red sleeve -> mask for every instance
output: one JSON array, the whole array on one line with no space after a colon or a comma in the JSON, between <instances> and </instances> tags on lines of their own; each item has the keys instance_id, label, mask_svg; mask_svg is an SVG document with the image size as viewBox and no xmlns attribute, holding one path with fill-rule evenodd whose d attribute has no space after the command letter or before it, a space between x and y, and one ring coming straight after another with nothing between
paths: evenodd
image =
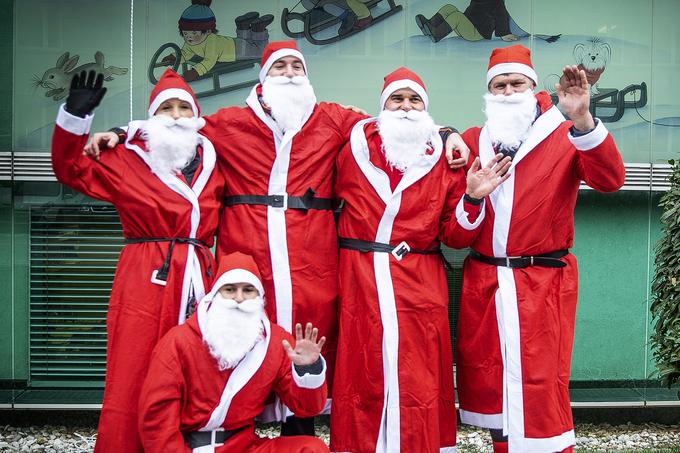
<instances>
[{"instance_id":1,"label":"red sleeve","mask_svg":"<svg viewBox=\"0 0 680 453\"><path fill-rule=\"evenodd\" d=\"M239 130L239 122L238 118L242 118L242 108L238 107L223 108L211 115L201 117L205 120L205 126L200 129L199 133L207 137L212 143L218 156L218 161L221 159L226 159L225 155L225 151L230 143L234 140L233 134Z\"/></svg>"},{"instance_id":2,"label":"red sleeve","mask_svg":"<svg viewBox=\"0 0 680 453\"><path fill-rule=\"evenodd\" d=\"M462 168L449 171L447 175L449 187L441 220L439 238L441 242L450 247L457 248L464 248L470 246L479 233L481 224L484 218L484 202L478 206L465 203L463 200L466 184L465 172Z\"/></svg>"},{"instance_id":3,"label":"red sleeve","mask_svg":"<svg viewBox=\"0 0 680 453\"><path fill-rule=\"evenodd\" d=\"M67 113L62 106L58 115L53 135L51 147L51 155L53 170L58 181L86 195L103 201L112 202L115 194L123 180L123 174L127 165L119 165L121 144L114 150L103 152L99 161L83 155L83 148L87 141L92 117L80 118Z\"/></svg>"},{"instance_id":4,"label":"red sleeve","mask_svg":"<svg viewBox=\"0 0 680 453\"><path fill-rule=\"evenodd\" d=\"M320 105L324 105L327 109L328 113L333 119L333 121L342 137L344 142L349 141L352 129L357 122L368 117L367 115L360 114L348 109L344 108L338 104L334 103L320 103Z\"/></svg>"},{"instance_id":5,"label":"red sleeve","mask_svg":"<svg viewBox=\"0 0 680 453\"><path fill-rule=\"evenodd\" d=\"M465 171L469 170L476 157L478 157L478 146L480 129L476 127L468 129L461 134L463 140L470 150L470 154L467 162L465 167Z\"/></svg>"},{"instance_id":6,"label":"red sleeve","mask_svg":"<svg viewBox=\"0 0 680 453\"><path fill-rule=\"evenodd\" d=\"M583 136L575 137L569 134L569 139L577 150L576 162L578 177L584 181L592 188L601 192L612 192L618 190L625 183L625 166L612 136L606 129L600 120L594 130Z\"/></svg>"},{"instance_id":7,"label":"red sleeve","mask_svg":"<svg viewBox=\"0 0 680 453\"><path fill-rule=\"evenodd\" d=\"M214 138L217 134L224 122L224 118L222 114L223 109L219 109L215 114L204 116L201 117L205 120L205 125L201 128L200 132L207 137L214 143L215 142Z\"/></svg>"},{"instance_id":8,"label":"red sleeve","mask_svg":"<svg viewBox=\"0 0 680 453\"><path fill-rule=\"evenodd\" d=\"M182 395L186 393L186 385L182 371L182 366L176 355L174 345L170 340L161 341L153 351L147 376L144 382L140 397L138 427L145 453L164 452L184 452L188 453L192 451L185 443L180 428L181 404Z\"/></svg>"},{"instance_id":9,"label":"red sleeve","mask_svg":"<svg viewBox=\"0 0 680 453\"><path fill-rule=\"evenodd\" d=\"M470 222L474 223L480 214L481 210L482 204L476 205L463 200L463 208L467 215Z\"/></svg>"},{"instance_id":10,"label":"red sleeve","mask_svg":"<svg viewBox=\"0 0 680 453\"><path fill-rule=\"evenodd\" d=\"M325 360L323 370L320 375L312 375L298 376L293 369L293 364L281 346L282 351L278 377L274 384L274 391L286 406L299 417L311 417L319 414L323 409L325 405L327 397L327 387L325 377L326 369ZM285 337L292 346L295 342L292 335L286 333Z\"/></svg>"}]
</instances>

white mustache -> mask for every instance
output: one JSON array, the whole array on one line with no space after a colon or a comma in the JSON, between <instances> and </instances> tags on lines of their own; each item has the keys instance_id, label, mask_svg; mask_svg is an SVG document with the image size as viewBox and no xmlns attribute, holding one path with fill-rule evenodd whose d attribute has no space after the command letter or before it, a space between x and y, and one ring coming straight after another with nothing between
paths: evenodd
<instances>
[{"instance_id":1,"label":"white mustache","mask_svg":"<svg viewBox=\"0 0 680 453\"><path fill-rule=\"evenodd\" d=\"M309 85L309 79L305 76L295 76L291 77L283 76L267 76L266 80L275 85L284 85L288 84L299 85Z\"/></svg>"},{"instance_id":2,"label":"white mustache","mask_svg":"<svg viewBox=\"0 0 680 453\"><path fill-rule=\"evenodd\" d=\"M528 90L520 93L514 93L510 95L497 94L487 93L484 94L484 99L488 102L496 104L520 104L526 101L527 98L534 96L533 91Z\"/></svg>"},{"instance_id":3,"label":"white mustache","mask_svg":"<svg viewBox=\"0 0 680 453\"><path fill-rule=\"evenodd\" d=\"M218 303L229 309L234 309L239 310L246 313L251 313L259 311L263 305L263 299L259 297L252 299L246 299L239 303L233 299L229 299L223 298L218 292L213 299L213 303Z\"/></svg>"},{"instance_id":4,"label":"white mustache","mask_svg":"<svg viewBox=\"0 0 680 453\"><path fill-rule=\"evenodd\" d=\"M405 119L414 121L418 121L422 119L422 118L426 116L426 112L422 111L414 110L406 111L401 109L397 109L399 110L391 111L387 110L383 111L383 114L396 118Z\"/></svg>"},{"instance_id":5,"label":"white mustache","mask_svg":"<svg viewBox=\"0 0 680 453\"><path fill-rule=\"evenodd\" d=\"M187 117L182 117L175 119L167 115L157 115L153 117L153 121L157 122L168 128L183 128L187 129L196 130L200 129L203 125L203 121L201 118L193 117L185 118Z\"/></svg>"}]
</instances>

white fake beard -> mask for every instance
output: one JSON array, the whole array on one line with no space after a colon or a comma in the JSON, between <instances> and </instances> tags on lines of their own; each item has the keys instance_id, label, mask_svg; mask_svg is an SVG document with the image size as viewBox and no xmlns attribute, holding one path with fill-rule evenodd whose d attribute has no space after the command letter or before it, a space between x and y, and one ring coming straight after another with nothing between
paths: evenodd
<instances>
[{"instance_id":1,"label":"white fake beard","mask_svg":"<svg viewBox=\"0 0 680 453\"><path fill-rule=\"evenodd\" d=\"M220 370L230 369L235 367L256 344L263 339L264 328L262 318L264 303L262 298L248 299L238 303L232 299L225 299L218 292L214 297L209 308L206 312L205 322L201 325L203 338L209 349L210 355L216 359Z\"/></svg>"},{"instance_id":2,"label":"white fake beard","mask_svg":"<svg viewBox=\"0 0 680 453\"><path fill-rule=\"evenodd\" d=\"M395 111L383 110L379 115L377 124L379 133L382 140L382 146L387 162L391 167L403 172L427 152L430 147L431 135L437 131L437 127L427 111L411 110L407 112L400 109Z\"/></svg>"},{"instance_id":3,"label":"white fake beard","mask_svg":"<svg viewBox=\"0 0 680 453\"><path fill-rule=\"evenodd\" d=\"M501 144L506 148L518 148L528 136L531 127L536 118L537 110L537 101L532 90L525 91L506 96L502 94L495 95L488 93L484 94L485 106L484 112L487 118L486 125L493 145Z\"/></svg>"},{"instance_id":4,"label":"white fake beard","mask_svg":"<svg viewBox=\"0 0 680 453\"><path fill-rule=\"evenodd\" d=\"M146 142L149 166L155 174L160 175L175 174L180 171L194 159L200 137L197 131L205 124L203 119L195 117L174 119L166 115L155 115L148 119L143 126L143 137Z\"/></svg>"},{"instance_id":5,"label":"white fake beard","mask_svg":"<svg viewBox=\"0 0 680 453\"><path fill-rule=\"evenodd\" d=\"M303 125L303 119L316 103L316 97L312 86L306 76L297 76L290 78L284 76L270 77L268 75L262 85L262 98L264 102L271 110L271 116L281 128L284 132L293 129L300 130Z\"/></svg>"}]
</instances>

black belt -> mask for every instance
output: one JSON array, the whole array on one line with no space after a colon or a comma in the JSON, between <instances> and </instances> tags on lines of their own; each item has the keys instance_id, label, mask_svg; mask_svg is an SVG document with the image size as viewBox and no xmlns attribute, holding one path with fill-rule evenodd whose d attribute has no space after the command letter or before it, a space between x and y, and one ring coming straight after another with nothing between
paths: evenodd
<instances>
[{"instance_id":1,"label":"black belt","mask_svg":"<svg viewBox=\"0 0 680 453\"><path fill-rule=\"evenodd\" d=\"M332 210L332 199L314 197L315 193L313 189L309 188L303 196L271 195L233 195L223 197L223 205L230 206L242 204L249 205L262 205L280 208L306 210L312 209L319 210Z\"/></svg>"},{"instance_id":2,"label":"black belt","mask_svg":"<svg viewBox=\"0 0 680 453\"><path fill-rule=\"evenodd\" d=\"M199 248L206 258L208 265L206 272L208 277L212 277L212 256L209 245L200 240L195 238L149 237L143 238L125 238L124 242L127 244L135 244L153 242L170 242L167 255L160 269L155 270L152 274L151 281L156 284L165 285L168 275L171 258L175 243L182 243L191 244Z\"/></svg>"},{"instance_id":3,"label":"black belt","mask_svg":"<svg viewBox=\"0 0 680 453\"><path fill-rule=\"evenodd\" d=\"M427 255L434 255L441 254L439 247L427 250L411 249L405 241L395 246L388 244L341 237L339 240L339 247L341 248L359 251L363 253L370 252L375 252L390 253L398 260L400 260L408 254L411 253Z\"/></svg>"},{"instance_id":4,"label":"black belt","mask_svg":"<svg viewBox=\"0 0 680 453\"><path fill-rule=\"evenodd\" d=\"M188 446L193 449L208 445L224 444L229 438L251 425L248 425L232 430L197 431L183 434L184 439Z\"/></svg>"},{"instance_id":5,"label":"black belt","mask_svg":"<svg viewBox=\"0 0 680 453\"><path fill-rule=\"evenodd\" d=\"M469 256L474 259L485 263L497 266L502 266L510 268L525 268L531 266L537 266L555 268L565 267L567 263L559 259L567 255L570 250L559 250L543 254L530 256L496 257L490 257L479 253L471 249Z\"/></svg>"}]
</instances>

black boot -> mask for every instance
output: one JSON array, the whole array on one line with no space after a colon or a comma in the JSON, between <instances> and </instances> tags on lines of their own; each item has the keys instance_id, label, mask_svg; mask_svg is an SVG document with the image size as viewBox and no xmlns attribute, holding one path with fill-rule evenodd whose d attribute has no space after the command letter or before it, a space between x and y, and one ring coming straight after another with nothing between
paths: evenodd
<instances>
[{"instance_id":1,"label":"black boot","mask_svg":"<svg viewBox=\"0 0 680 453\"><path fill-rule=\"evenodd\" d=\"M447 23L442 15L437 13L429 20L422 15L416 15L416 22L424 35L429 37L435 43L442 39L452 32L451 26Z\"/></svg>"},{"instance_id":2,"label":"black boot","mask_svg":"<svg viewBox=\"0 0 680 453\"><path fill-rule=\"evenodd\" d=\"M249 12L239 16L235 20L236 30L246 30L250 28L252 22L259 18L259 12Z\"/></svg>"},{"instance_id":3,"label":"black boot","mask_svg":"<svg viewBox=\"0 0 680 453\"><path fill-rule=\"evenodd\" d=\"M423 15L419 14L415 16L415 20L422 33L429 38L432 39L432 33L428 19Z\"/></svg>"},{"instance_id":4,"label":"black boot","mask_svg":"<svg viewBox=\"0 0 680 453\"><path fill-rule=\"evenodd\" d=\"M260 17L253 21L250 25L252 32L261 32L266 30L267 26L271 24L274 19L274 15L268 14Z\"/></svg>"}]
</instances>

